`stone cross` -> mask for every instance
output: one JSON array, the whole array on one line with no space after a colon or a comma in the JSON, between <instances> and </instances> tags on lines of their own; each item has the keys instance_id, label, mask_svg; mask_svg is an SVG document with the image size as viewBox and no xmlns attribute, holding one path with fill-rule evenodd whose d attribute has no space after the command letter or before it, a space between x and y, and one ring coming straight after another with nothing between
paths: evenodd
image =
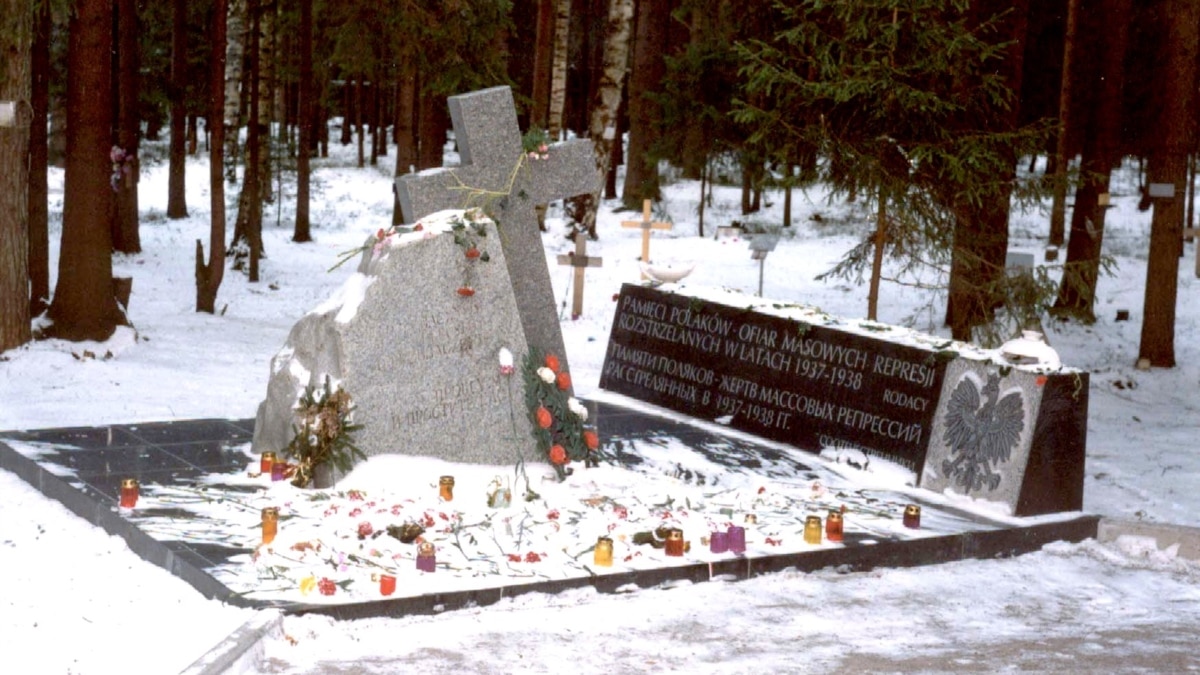
<instances>
[{"instance_id":1,"label":"stone cross","mask_svg":"<svg viewBox=\"0 0 1200 675\"><path fill-rule=\"evenodd\" d=\"M602 257L588 257L586 251L586 241L587 237L585 233L580 232L575 235L575 252L564 255L558 255L557 260L559 265L565 265L574 267L572 312L572 319L578 318L582 313L584 278L584 272L587 267L602 267Z\"/></svg>"},{"instance_id":2,"label":"stone cross","mask_svg":"<svg viewBox=\"0 0 1200 675\"><path fill-rule=\"evenodd\" d=\"M641 261L644 263L650 263L649 252L650 234L652 229L663 230L668 230L672 228L672 224L665 222L652 222L651 215L651 200L645 199L643 203L643 219L639 221L622 221L621 226L627 228L641 228L642 232L642 246ZM647 278L647 276L643 271L642 278Z\"/></svg>"},{"instance_id":3,"label":"stone cross","mask_svg":"<svg viewBox=\"0 0 1200 675\"><path fill-rule=\"evenodd\" d=\"M566 355L546 258L534 207L557 200L598 191L599 181L592 141L576 140L552 145L547 159L532 159L524 154L511 88L502 86L449 97L448 104L461 160L461 167L433 169L396 178L396 188L404 223L413 223L426 215L445 209L483 208L499 225L500 237L526 339L531 348L558 355L566 366Z\"/></svg>"}]
</instances>

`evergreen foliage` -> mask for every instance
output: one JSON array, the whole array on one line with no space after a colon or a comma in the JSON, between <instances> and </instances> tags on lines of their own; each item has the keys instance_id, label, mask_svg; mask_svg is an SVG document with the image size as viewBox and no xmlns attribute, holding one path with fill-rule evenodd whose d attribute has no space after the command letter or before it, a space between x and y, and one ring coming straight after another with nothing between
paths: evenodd
<instances>
[{"instance_id":1,"label":"evergreen foliage","mask_svg":"<svg viewBox=\"0 0 1200 675\"><path fill-rule=\"evenodd\" d=\"M833 196L861 195L885 216L884 250L903 272L946 271L951 261L955 223L965 207L977 207L1010 190L1019 204L1041 197L1043 184L1032 175L1010 182L1013 158L1036 153L1045 143L1050 126L1037 122L1009 131L995 121L1019 102L999 68L1008 45L1000 28L1001 14L972 22L965 0L857 0L835 3L807 0L796 3L775 2L781 20L771 38L739 43L737 51L743 80L733 117L752 131L749 141L795 155L814 147L822 158L820 178L832 187ZM828 275L862 280L876 246L875 232L847 253ZM1039 307L1047 303L1047 294L1007 288L1009 277L1002 274L999 285L979 290L994 300L1025 298Z\"/></svg>"}]
</instances>

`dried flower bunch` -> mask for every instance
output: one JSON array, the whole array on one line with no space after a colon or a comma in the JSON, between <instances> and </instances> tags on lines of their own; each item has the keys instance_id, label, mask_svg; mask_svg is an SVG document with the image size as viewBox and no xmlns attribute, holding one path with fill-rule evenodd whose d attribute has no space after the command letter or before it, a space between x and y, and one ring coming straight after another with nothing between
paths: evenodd
<instances>
[{"instance_id":1,"label":"dried flower bunch","mask_svg":"<svg viewBox=\"0 0 1200 675\"><path fill-rule=\"evenodd\" d=\"M316 468L326 462L343 472L349 471L356 459L365 459L365 454L354 444L353 433L362 427L352 423L351 418L354 406L350 395L339 385L335 390L327 374L322 391L318 391L312 386L307 387L298 404L297 413L299 425L293 438L285 450L286 455L299 463L291 482L298 487L306 487L312 481Z\"/></svg>"}]
</instances>

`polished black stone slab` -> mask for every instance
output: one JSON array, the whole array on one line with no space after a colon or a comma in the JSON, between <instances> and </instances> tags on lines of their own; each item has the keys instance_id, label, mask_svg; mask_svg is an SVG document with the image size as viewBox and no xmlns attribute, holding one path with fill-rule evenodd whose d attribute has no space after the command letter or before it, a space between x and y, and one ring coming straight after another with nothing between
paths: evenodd
<instances>
[{"instance_id":1,"label":"polished black stone slab","mask_svg":"<svg viewBox=\"0 0 1200 675\"><path fill-rule=\"evenodd\" d=\"M242 545L155 538L139 528L137 519L124 516L117 507L121 479L132 477L147 485L193 487L203 475L210 483L214 474L239 474L256 459L247 454L254 421L212 419L96 427L0 432L0 464L86 520L125 540L137 555L175 574L206 596L239 606L274 607L295 613L316 612L347 619L435 612L489 604L527 592L549 592L591 586L604 593L634 584L645 588L673 580L743 579L787 568L813 570L835 565L856 571L879 566L916 566L962 559L1018 555L1057 540L1078 541L1096 536L1099 518L1083 515L1025 526L996 523L973 514L955 511L952 517L970 526L948 535L908 539L871 537L870 545L863 545L848 533L844 547L778 555L758 556L535 583L518 583L499 577L494 588L336 605L325 605L253 600L226 587L209 572L248 552ZM636 469L646 461L638 449L681 442L713 464L751 469L768 477L807 480L819 474L805 454L661 415L603 402L591 403L606 437L602 449L607 459ZM702 484L706 477L680 464L678 477ZM192 515L185 510L150 514L139 508L139 515L170 515L184 520ZM927 512L954 510L917 500Z\"/></svg>"}]
</instances>

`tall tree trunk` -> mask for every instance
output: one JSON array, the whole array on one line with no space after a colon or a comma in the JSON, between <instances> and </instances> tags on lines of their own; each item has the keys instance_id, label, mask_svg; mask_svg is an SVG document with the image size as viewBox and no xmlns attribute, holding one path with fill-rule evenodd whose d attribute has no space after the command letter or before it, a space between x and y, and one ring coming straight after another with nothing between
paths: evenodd
<instances>
[{"instance_id":1,"label":"tall tree trunk","mask_svg":"<svg viewBox=\"0 0 1200 675\"><path fill-rule=\"evenodd\" d=\"M448 123L444 97L425 94L418 97L418 170L442 166Z\"/></svg>"},{"instance_id":2,"label":"tall tree trunk","mask_svg":"<svg viewBox=\"0 0 1200 675\"><path fill-rule=\"evenodd\" d=\"M660 196L659 176L656 162L651 156L651 150L658 138L657 125L662 113L650 95L660 89L666 70L664 55L670 18L671 0L644 0L637 4L636 33L633 43L633 64L629 77L628 95L629 140L626 156L625 182L622 191L623 206L637 209L644 199L658 200Z\"/></svg>"},{"instance_id":3,"label":"tall tree trunk","mask_svg":"<svg viewBox=\"0 0 1200 675\"><path fill-rule=\"evenodd\" d=\"M225 200L223 175L224 125L219 123L211 123L211 134L209 171L211 216L210 225L210 254L208 260L204 260L202 240L196 241L196 312L215 313L216 297L224 276L225 254ZM226 0L213 0L213 21L211 29L210 100L209 120L221 120L224 110L224 88L227 29Z\"/></svg>"},{"instance_id":4,"label":"tall tree trunk","mask_svg":"<svg viewBox=\"0 0 1200 675\"><path fill-rule=\"evenodd\" d=\"M1094 305L1107 208L1099 202L1100 195L1108 195L1112 169L1117 160L1124 78L1124 60L1128 45L1128 21L1122 20L1129 15L1132 0L1100 0L1100 20L1093 24L1106 27L1103 38L1094 40L1090 53L1099 52L1100 69L1092 84L1097 92L1095 104L1087 106L1088 119L1083 137L1080 186L1076 193L1063 276L1054 308L1056 312L1068 314L1088 323L1095 321Z\"/></svg>"},{"instance_id":5,"label":"tall tree trunk","mask_svg":"<svg viewBox=\"0 0 1200 675\"><path fill-rule=\"evenodd\" d=\"M997 294L1005 279L1005 261L1008 244L1008 222L1011 205L1011 191L1015 176L1017 158L1013 152L1004 150L1005 156L995 164L1005 175L1001 176L992 171L977 178L981 183L996 185L976 201L954 200L955 220L946 319L954 339L969 341L973 338L974 328L991 322L1000 299ZM1008 132L1017 128L1020 109L1017 94L1020 90L1028 22L1029 0L1005 3L1001 0L981 3L975 9L980 17L997 13L999 5L1009 8L1004 36L1009 45L1000 65L1012 93L1012 102L1004 112L994 111L995 119L990 123L994 131Z\"/></svg>"},{"instance_id":6,"label":"tall tree trunk","mask_svg":"<svg viewBox=\"0 0 1200 675\"><path fill-rule=\"evenodd\" d=\"M1147 171L1149 183L1165 183L1174 186L1174 199L1156 199L1153 209L1139 357L1158 367L1175 367L1174 334L1176 314L1177 288L1187 157L1191 143L1190 124L1193 107L1198 35L1200 19L1200 5L1190 0L1166 0L1164 13L1160 16L1165 54L1161 60L1165 73L1170 73L1158 89L1159 133L1151 152Z\"/></svg>"},{"instance_id":7,"label":"tall tree trunk","mask_svg":"<svg viewBox=\"0 0 1200 675\"><path fill-rule=\"evenodd\" d=\"M395 121L396 159L394 175L401 176L415 169L418 163L417 151L418 145L415 125L417 84L411 58L403 58L398 65L395 110ZM400 225L403 221L397 195L393 187L393 225Z\"/></svg>"},{"instance_id":8,"label":"tall tree trunk","mask_svg":"<svg viewBox=\"0 0 1200 675\"><path fill-rule=\"evenodd\" d=\"M1053 198L1049 234L1049 244L1053 246L1061 246L1064 240L1065 220L1065 208L1068 168L1070 161L1067 155L1069 145L1068 137L1072 132L1071 112L1074 89L1072 66L1077 49L1076 42L1080 0L1067 0L1067 13L1064 37L1057 134L1054 160L1053 185Z\"/></svg>"},{"instance_id":9,"label":"tall tree trunk","mask_svg":"<svg viewBox=\"0 0 1200 675\"><path fill-rule=\"evenodd\" d=\"M259 148L258 157L259 198L261 203L269 204L274 202L273 177L271 143L271 130L275 117L276 61L277 19L278 3L272 1L261 0L257 3L258 11L255 18L257 47L257 75L258 115L250 119L257 119Z\"/></svg>"},{"instance_id":10,"label":"tall tree trunk","mask_svg":"<svg viewBox=\"0 0 1200 675\"><path fill-rule=\"evenodd\" d=\"M555 27L556 0L537 0L536 29L531 80L531 102L529 124L546 130L548 122L552 68L555 44Z\"/></svg>"},{"instance_id":11,"label":"tall tree trunk","mask_svg":"<svg viewBox=\"0 0 1200 675\"><path fill-rule=\"evenodd\" d=\"M245 227L246 242L249 248L248 280L252 283L259 282L259 264L262 251L262 197L261 128L258 124L262 91L259 85L261 60L260 55L260 0L247 0L249 31L249 76L250 102L247 144L246 178L243 191L246 195L246 203L248 210Z\"/></svg>"},{"instance_id":12,"label":"tall tree trunk","mask_svg":"<svg viewBox=\"0 0 1200 675\"><path fill-rule=\"evenodd\" d=\"M49 271L48 188L47 170L49 161L48 134L50 60L52 21L49 2L35 5L34 26L31 60L32 82L30 99L32 116L29 133L28 218L28 262L30 283L29 316L38 317L48 308L50 299Z\"/></svg>"},{"instance_id":13,"label":"tall tree trunk","mask_svg":"<svg viewBox=\"0 0 1200 675\"><path fill-rule=\"evenodd\" d=\"M353 88L349 80L344 80L342 86L342 120L340 140L341 145L345 146L350 144L353 140L352 135L353 105Z\"/></svg>"},{"instance_id":14,"label":"tall tree trunk","mask_svg":"<svg viewBox=\"0 0 1200 675\"><path fill-rule=\"evenodd\" d=\"M226 146L224 150L224 160L231 164L226 170L226 179L231 185L237 183L236 164L239 154L239 132L242 124L241 113L243 70L247 24L246 19L246 0L227 0L226 16L227 24L226 33L227 37L224 78L224 107L221 119L223 121Z\"/></svg>"},{"instance_id":15,"label":"tall tree trunk","mask_svg":"<svg viewBox=\"0 0 1200 675\"><path fill-rule=\"evenodd\" d=\"M141 252L139 233L138 188L140 173L139 148L140 140L138 30L137 5L136 0L117 0L118 34L117 41L119 67L118 71L117 130L117 144L124 153L123 171L116 197L117 209L113 227L113 249L126 254Z\"/></svg>"},{"instance_id":16,"label":"tall tree trunk","mask_svg":"<svg viewBox=\"0 0 1200 675\"><path fill-rule=\"evenodd\" d=\"M604 46L603 68L589 120L589 136L594 144L596 168L596 192L579 198L576 208L581 217L579 226L587 232L590 238L596 238L596 217L612 151L612 144L616 141L617 115L622 93L622 84L627 71L631 21L633 10L633 0L611 0Z\"/></svg>"},{"instance_id":17,"label":"tall tree trunk","mask_svg":"<svg viewBox=\"0 0 1200 675\"><path fill-rule=\"evenodd\" d=\"M47 331L48 336L76 341L109 339L116 326L127 323L113 294L111 221L113 208L113 191L110 184L111 166L108 161L113 124L112 77L112 0L92 0L77 4L68 24L66 159L62 236L56 289L48 315L53 323Z\"/></svg>"},{"instance_id":18,"label":"tall tree trunk","mask_svg":"<svg viewBox=\"0 0 1200 675\"><path fill-rule=\"evenodd\" d=\"M355 77L354 95L355 97L354 116L357 154L357 166L362 169L365 165L364 144L364 105L363 76L360 74Z\"/></svg>"},{"instance_id":19,"label":"tall tree trunk","mask_svg":"<svg viewBox=\"0 0 1200 675\"><path fill-rule=\"evenodd\" d=\"M559 140L563 129L563 118L565 110L567 83L568 51L570 31L571 0L555 0L554 38L551 76L549 94L549 106L547 116L547 129L553 142Z\"/></svg>"},{"instance_id":20,"label":"tall tree trunk","mask_svg":"<svg viewBox=\"0 0 1200 675\"><path fill-rule=\"evenodd\" d=\"M298 103L299 145L297 157L297 190L296 217L293 238L294 242L306 242L311 241L309 204L310 200L310 160L313 144L312 124L313 120L313 66L312 62L313 34L312 0L299 0L299 85Z\"/></svg>"},{"instance_id":21,"label":"tall tree trunk","mask_svg":"<svg viewBox=\"0 0 1200 675\"><path fill-rule=\"evenodd\" d=\"M31 340L28 255L28 163L30 114L26 105L30 98L31 76L31 43L33 31L33 10L29 3L18 0L1 0L0 8L4 18L0 25L0 101L16 101L21 108L13 111L13 119L0 124L0 242L5 242L0 248L0 353Z\"/></svg>"},{"instance_id":22,"label":"tall tree trunk","mask_svg":"<svg viewBox=\"0 0 1200 675\"><path fill-rule=\"evenodd\" d=\"M170 135L167 218L178 219L187 217L186 194L186 153L187 113L185 103L185 94L187 83L187 0L172 0L172 35Z\"/></svg>"}]
</instances>

